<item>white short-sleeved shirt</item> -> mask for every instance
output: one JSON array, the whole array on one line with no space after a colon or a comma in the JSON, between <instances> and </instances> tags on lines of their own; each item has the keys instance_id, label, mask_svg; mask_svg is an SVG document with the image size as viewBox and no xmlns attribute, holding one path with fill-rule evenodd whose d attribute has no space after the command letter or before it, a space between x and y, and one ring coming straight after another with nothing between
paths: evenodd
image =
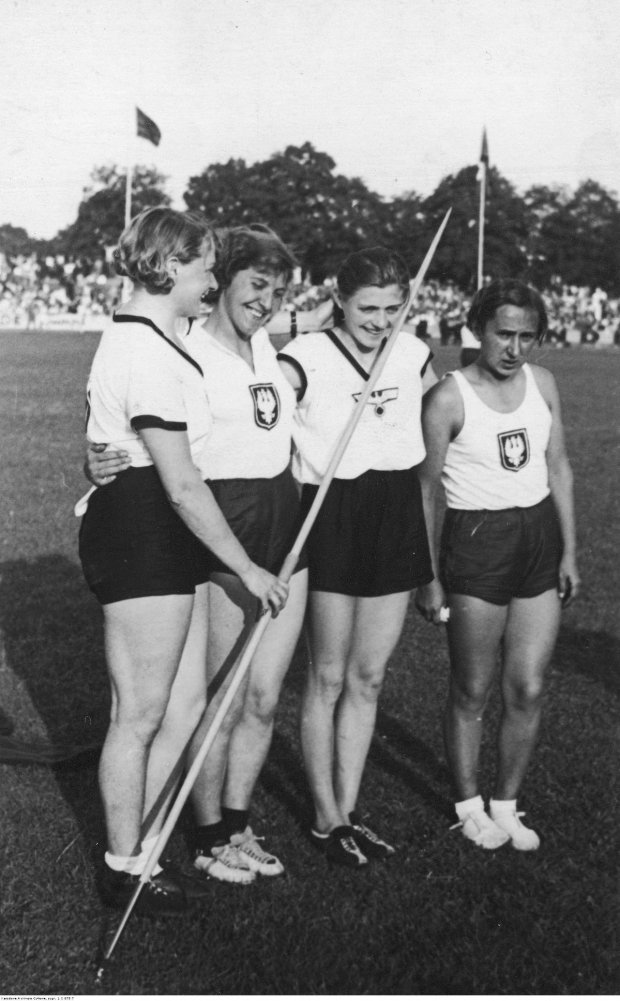
<instances>
[{"instance_id":1,"label":"white short-sleeved shirt","mask_svg":"<svg viewBox=\"0 0 620 1001\"><path fill-rule=\"evenodd\" d=\"M295 393L279 367L275 351L264 328L259 329L252 337L253 368L237 353L211 335L202 324L195 322L182 340L187 350L203 370L208 404L212 421L212 429L205 455L205 476L210 479L255 478L272 478L280 474L290 463Z\"/></svg>"},{"instance_id":2,"label":"white short-sleeved shirt","mask_svg":"<svg viewBox=\"0 0 620 1001\"><path fill-rule=\"evenodd\" d=\"M454 371L448 375L455 379L463 400L464 418L462 429L448 448L442 476L448 507L464 510L498 510L515 507L528 507L536 505L550 494L546 456L552 421L551 412L538 387L530 366L524 363L525 385L524 397L519 407L508 413L501 413L490 408L481 400L474 388L460 371Z\"/></svg>"},{"instance_id":3,"label":"white short-sleeved shirt","mask_svg":"<svg viewBox=\"0 0 620 1001\"><path fill-rule=\"evenodd\" d=\"M204 455L212 424L201 367L193 358L173 342L148 318L128 315L112 316L105 328L93 361L87 388L87 415L86 430L89 441L109 443L110 447L126 450L135 467L152 465L152 458L137 432L141 429L152 427L187 432L193 461L203 476Z\"/></svg>"},{"instance_id":4,"label":"white short-sleeved shirt","mask_svg":"<svg viewBox=\"0 0 620 1001\"><path fill-rule=\"evenodd\" d=\"M333 332L328 331L303 335L288 343L278 357L292 363L302 377L303 393L295 413L293 473L301 483L319 484L369 375ZM401 331L336 472L337 478L352 479L369 470L396 470L409 468L420 463L425 455L421 426L422 377L432 356L428 346L416 336Z\"/></svg>"}]
</instances>

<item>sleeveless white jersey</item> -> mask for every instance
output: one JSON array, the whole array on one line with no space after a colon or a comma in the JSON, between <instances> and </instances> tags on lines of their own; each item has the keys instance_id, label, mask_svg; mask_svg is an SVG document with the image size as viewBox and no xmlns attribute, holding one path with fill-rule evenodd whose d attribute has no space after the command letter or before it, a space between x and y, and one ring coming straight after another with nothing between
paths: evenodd
<instances>
[{"instance_id":1,"label":"sleeveless white jersey","mask_svg":"<svg viewBox=\"0 0 620 1001\"><path fill-rule=\"evenodd\" d=\"M465 417L462 429L448 448L442 476L448 507L469 510L497 510L514 507L531 507L549 495L548 472L546 453L552 420L550 411L537 386L530 366L524 363L525 395L520 407L509 413L500 413L487 406L461 372L455 371L449 374L456 382L462 397Z\"/></svg>"},{"instance_id":2,"label":"sleeveless white jersey","mask_svg":"<svg viewBox=\"0 0 620 1001\"><path fill-rule=\"evenodd\" d=\"M206 477L210 479L255 478L274 478L288 466L290 459L295 393L281 371L267 332L264 328L259 329L251 338L254 369L242 358L208 333L201 323L195 322L183 341L187 350L203 369L207 398L213 425L205 456Z\"/></svg>"},{"instance_id":3,"label":"sleeveless white jersey","mask_svg":"<svg viewBox=\"0 0 620 1001\"><path fill-rule=\"evenodd\" d=\"M126 315L113 316L107 323L93 360L87 388L87 409L86 432L90 441L108 443L111 448L123 449L129 454L132 466L140 467L152 465L150 454L138 434L139 429L152 427L187 432L193 461L202 474L206 447L212 424L200 364L168 339L149 318Z\"/></svg>"},{"instance_id":4,"label":"sleeveless white jersey","mask_svg":"<svg viewBox=\"0 0 620 1001\"><path fill-rule=\"evenodd\" d=\"M369 375L331 330L301 336L287 344L278 357L293 363L302 378L304 392L295 412L293 473L301 483L319 484ZM428 346L415 336L401 332L336 471L337 478L352 479L369 470L396 470L409 468L420 463L425 455L420 422L422 394L422 376L431 357Z\"/></svg>"}]
</instances>

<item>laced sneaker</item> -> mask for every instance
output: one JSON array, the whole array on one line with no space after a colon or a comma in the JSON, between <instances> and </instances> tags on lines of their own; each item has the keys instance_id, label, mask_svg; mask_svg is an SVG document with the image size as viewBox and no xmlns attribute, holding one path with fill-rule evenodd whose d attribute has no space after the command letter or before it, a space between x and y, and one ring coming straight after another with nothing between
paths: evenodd
<instances>
[{"instance_id":1,"label":"laced sneaker","mask_svg":"<svg viewBox=\"0 0 620 1001\"><path fill-rule=\"evenodd\" d=\"M240 855L238 849L231 844L213 846L209 854L198 851L194 863L195 867L210 877L226 882L244 884L248 884L254 881L256 876L247 863Z\"/></svg>"},{"instance_id":2,"label":"laced sneaker","mask_svg":"<svg viewBox=\"0 0 620 1001\"><path fill-rule=\"evenodd\" d=\"M491 850L499 848L509 840L509 835L492 820L482 806L474 806L455 824L451 826L451 830L461 827L463 835L481 848Z\"/></svg>"},{"instance_id":3,"label":"laced sneaker","mask_svg":"<svg viewBox=\"0 0 620 1001\"><path fill-rule=\"evenodd\" d=\"M491 815L494 822L507 836L515 849L522 851L530 851L538 849L540 844L540 839L536 832L525 826L519 818L525 814L514 810L496 809L491 803Z\"/></svg>"},{"instance_id":4,"label":"laced sneaker","mask_svg":"<svg viewBox=\"0 0 620 1001\"><path fill-rule=\"evenodd\" d=\"M265 876L277 876L284 873L284 867L278 858L272 854L264 851L258 842L265 839L255 836L249 825L243 832L232 835L230 839L230 844L252 872Z\"/></svg>"},{"instance_id":5,"label":"laced sneaker","mask_svg":"<svg viewBox=\"0 0 620 1001\"><path fill-rule=\"evenodd\" d=\"M350 822L354 832L353 836L362 853L371 859L385 860L395 853L395 848L381 838L367 826L363 823L357 813L353 812L349 814Z\"/></svg>"},{"instance_id":6,"label":"laced sneaker","mask_svg":"<svg viewBox=\"0 0 620 1001\"><path fill-rule=\"evenodd\" d=\"M368 858L361 850L355 839L355 832L353 827L343 825L335 828L325 836L313 830L310 833L310 839L313 844L326 855L330 862L354 869L360 869L368 865Z\"/></svg>"}]
</instances>

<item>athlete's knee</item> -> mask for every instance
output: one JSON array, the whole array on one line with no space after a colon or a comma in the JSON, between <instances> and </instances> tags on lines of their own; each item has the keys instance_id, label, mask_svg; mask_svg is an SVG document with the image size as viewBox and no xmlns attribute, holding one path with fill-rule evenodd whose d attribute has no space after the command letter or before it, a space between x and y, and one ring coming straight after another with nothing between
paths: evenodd
<instances>
[{"instance_id":1,"label":"athlete's knee","mask_svg":"<svg viewBox=\"0 0 620 1001\"><path fill-rule=\"evenodd\" d=\"M483 714L489 696L490 686L484 679L468 679L464 681L460 679L452 678L449 691L449 705L459 711L470 714Z\"/></svg>"},{"instance_id":2,"label":"athlete's knee","mask_svg":"<svg viewBox=\"0 0 620 1001\"><path fill-rule=\"evenodd\" d=\"M533 711L539 708L544 695L544 683L542 677L534 676L510 681L504 684L503 694L504 702L508 707L522 712Z\"/></svg>"},{"instance_id":3,"label":"athlete's knee","mask_svg":"<svg viewBox=\"0 0 620 1001\"><path fill-rule=\"evenodd\" d=\"M376 702L382 689L385 673L385 668L369 664L351 664L347 673L347 688L357 696L369 702Z\"/></svg>"},{"instance_id":4,"label":"athlete's knee","mask_svg":"<svg viewBox=\"0 0 620 1001\"><path fill-rule=\"evenodd\" d=\"M145 746L149 746L160 729L165 716L166 704L160 700L151 700L138 703L119 700L111 719L111 726L115 728L127 739L132 739Z\"/></svg>"},{"instance_id":5,"label":"athlete's knee","mask_svg":"<svg viewBox=\"0 0 620 1001\"><path fill-rule=\"evenodd\" d=\"M325 704L334 705L338 702L343 690L344 680L344 666L339 663L314 663L309 672L307 682L307 691Z\"/></svg>"},{"instance_id":6,"label":"athlete's knee","mask_svg":"<svg viewBox=\"0 0 620 1001\"><path fill-rule=\"evenodd\" d=\"M247 692L243 710L244 717L250 716L257 722L264 726L270 726L273 722L276 712L279 699L279 690L275 690L271 688L257 687L251 687Z\"/></svg>"}]
</instances>

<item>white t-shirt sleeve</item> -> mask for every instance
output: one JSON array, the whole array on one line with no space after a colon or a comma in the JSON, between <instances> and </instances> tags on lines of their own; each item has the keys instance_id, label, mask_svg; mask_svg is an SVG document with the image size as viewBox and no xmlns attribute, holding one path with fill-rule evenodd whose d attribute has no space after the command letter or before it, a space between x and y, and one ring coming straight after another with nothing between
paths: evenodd
<instances>
[{"instance_id":1,"label":"white t-shirt sleeve","mask_svg":"<svg viewBox=\"0 0 620 1001\"><path fill-rule=\"evenodd\" d=\"M127 382L127 396L126 400L127 416L134 431L154 427L166 430L187 431L187 415L182 383L175 368L169 364L169 356L161 351L161 347L150 338L148 344L148 353L138 349L132 352Z\"/></svg>"}]
</instances>

